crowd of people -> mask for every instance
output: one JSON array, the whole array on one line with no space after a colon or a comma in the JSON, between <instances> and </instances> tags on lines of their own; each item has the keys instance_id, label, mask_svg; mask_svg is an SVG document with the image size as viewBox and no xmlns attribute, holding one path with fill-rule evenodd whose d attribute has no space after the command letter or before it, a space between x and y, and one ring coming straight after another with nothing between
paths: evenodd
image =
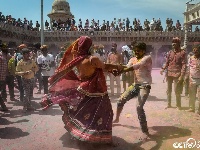
<instances>
[{"instance_id":1,"label":"crowd of people","mask_svg":"<svg viewBox=\"0 0 200 150\"><path fill-rule=\"evenodd\" d=\"M44 89L44 93L48 93L48 76L50 76L54 74L53 68L51 65L53 66L54 60L53 56L51 54L47 54L47 47L42 47L40 52L36 51L41 48L40 47L37 43L34 48L28 48L27 45L23 44L19 45L16 49L12 48L8 48L7 44L5 43L1 43L1 75L0 75L2 79L5 78L5 82L3 84L2 89L3 87L3 91L1 94L2 102L6 101L7 101L6 86L7 84L9 90L10 98L11 102L16 100L14 93L14 88L17 88L19 92L19 100L23 102L24 104L23 110L26 111L29 109L33 109L31 105L31 100L33 96L33 91L36 86L36 80L38 81L39 85L37 94L41 94L42 86ZM2 106L3 110L7 110L7 109L3 103L2 104Z\"/></svg>"},{"instance_id":2,"label":"crowd of people","mask_svg":"<svg viewBox=\"0 0 200 150\"><path fill-rule=\"evenodd\" d=\"M185 96L189 96L189 105L190 109L187 111L191 112L195 112L196 94L198 98L199 101L200 99L200 91L199 86L200 72L199 68L200 54L200 43L198 42L194 43L192 50L193 51L186 54L185 49L181 49L180 44L180 39L178 38L174 38L172 42L172 45L173 49L168 52L167 52L165 56L166 60L161 69L160 73L163 74L165 71L165 76L164 80L166 80L167 84L167 99L168 103L166 109L171 107L172 84L174 84L174 90L176 97L176 108L180 110L181 110L181 95L183 91L184 86L185 88ZM197 114L200 114L200 102L199 104Z\"/></svg>"},{"instance_id":3,"label":"crowd of people","mask_svg":"<svg viewBox=\"0 0 200 150\"><path fill-rule=\"evenodd\" d=\"M8 111L6 104L7 100L6 86L7 84L10 97L9 101L16 101L14 93L14 88L18 89L20 95L19 100L23 102L23 112L32 111L36 109L30 104L34 94L42 94L43 96L40 103L44 111L55 104L59 104L63 112L63 121L68 132L75 138L84 141L94 143L109 143L116 145L112 138L112 123L118 123L121 113L126 102L138 96L136 109L141 129L145 139L150 137L144 106L151 91L152 77L151 73L152 69L152 59L150 54L146 52L147 47L145 43L134 41L120 48L123 53L119 53L117 43L111 43L111 51L105 51L103 45L94 45L91 38L87 36L82 36L72 43L68 43L62 46L59 54L55 57L48 52L48 45L35 44L31 49L24 44L19 45L14 52L10 50L6 43L1 42L0 47L1 51L0 56L0 102L2 111ZM172 41L172 48L166 56L166 61L160 72L162 75L165 71L167 86L167 104L166 109L172 108L171 102L172 88L173 83L176 97L176 108L182 111L181 100L181 95L185 79L188 79L188 92L186 96L189 94L189 107L188 112L195 112L200 115L200 103L197 110L195 106L196 100L196 94L200 102L200 99L200 43L194 43L192 52L187 56L186 51L180 47L181 43L179 38L175 37ZM117 104L117 109L114 120L111 102L108 94L111 96L115 94L119 97ZM106 80L108 77L110 80L110 93L108 93ZM117 93L114 93L114 80L117 84ZM123 91L120 84L121 78L123 82ZM33 93L35 87L39 90L35 93Z\"/></svg>"},{"instance_id":4,"label":"crowd of people","mask_svg":"<svg viewBox=\"0 0 200 150\"><path fill-rule=\"evenodd\" d=\"M51 20L53 21L49 22L46 20L44 24L46 32L47 31L53 31L57 30L60 31L179 31L183 30L184 26L181 24L179 20L178 19L174 25L172 18L167 18L165 24L166 28L164 29L160 18L156 19L152 17L152 20L145 19L143 23L139 19L135 18L132 22L128 18L124 19L119 18L119 19L114 18L114 20L110 21L103 20L101 25L99 20L97 20L91 19L93 20L86 19L84 23L80 18L77 22L73 17L72 19L68 18L66 21L58 20ZM34 23L26 18L23 19L19 18L18 19L14 18L10 15L5 15L0 12L0 22L22 28L26 30L39 31L40 29L40 23L37 21ZM197 25L194 31L199 32L199 29ZM192 24L189 28L189 31L192 31Z\"/></svg>"}]
</instances>

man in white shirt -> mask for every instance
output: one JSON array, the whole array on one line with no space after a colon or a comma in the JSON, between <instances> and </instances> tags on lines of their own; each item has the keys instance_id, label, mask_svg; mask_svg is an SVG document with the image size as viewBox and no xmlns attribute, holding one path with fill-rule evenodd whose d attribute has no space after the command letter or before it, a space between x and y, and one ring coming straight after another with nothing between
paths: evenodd
<instances>
[{"instance_id":1,"label":"man in white shirt","mask_svg":"<svg viewBox=\"0 0 200 150\"><path fill-rule=\"evenodd\" d=\"M152 60L151 55L146 54L146 44L142 42L137 44L136 44L134 49L135 53L135 57L131 58L126 66L128 66L119 72L121 73L123 72L134 71L135 78L134 79L134 83L130 86L128 88L120 97L117 103L117 108L116 117L113 123L118 123L120 115L126 102L135 97L138 97L136 105L136 107L139 123L145 139L149 137L148 127L147 124L146 115L144 110L144 106L149 95L151 87L152 79L151 73L152 67Z\"/></svg>"},{"instance_id":2,"label":"man in white shirt","mask_svg":"<svg viewBox=\"0 0 200 150\"><path fill-rule=\"evenodd\" d=\"M48 94L48 78L54 74L55 69L54 66L55 68L55 63L54 58L52 54L48 54L48 50L47 45L42 45L41 48L42 55L38 56L37 61L38 64L42 71L41 72L43 82L44 90L44 94Z\"/></svg>"}]
</instances>

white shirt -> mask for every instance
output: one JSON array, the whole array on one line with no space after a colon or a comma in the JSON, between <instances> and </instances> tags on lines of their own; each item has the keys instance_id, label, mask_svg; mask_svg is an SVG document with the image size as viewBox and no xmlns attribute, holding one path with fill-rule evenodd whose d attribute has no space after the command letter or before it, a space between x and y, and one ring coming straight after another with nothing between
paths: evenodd
<instances>
[{"instance_id":1,"label":"white shirt","mask_svg":"<svg viewBox=\"0 0 200 150\"><path fill-rule=\"evenodd\" d=\"M135 75L135 83L144 84L142 83L147 83L151 84L152 82L152 78L151 74L152 68L152 60L151 55L146 55L141 59L139 60L135 57L131 58L128 63L127 66L128 67L133 67Z\"/></svg>"},{"instance_id":2,"label":"white shirt","mask_svg":"<svg viewBox=\"0 0 200 150\"><path fill-rule=\"evenodd\" d=\"M38 56L37 61L38 64L42 64L42 68L41 66L42 71L42 73L41 71L42 76L52 76L54 74L55 68L51 67L50 68L50 64L54 61L54 59L53 55L49 54L46 55L48 56L44 56L42 55Z\"/></svg>"}]
</instances>

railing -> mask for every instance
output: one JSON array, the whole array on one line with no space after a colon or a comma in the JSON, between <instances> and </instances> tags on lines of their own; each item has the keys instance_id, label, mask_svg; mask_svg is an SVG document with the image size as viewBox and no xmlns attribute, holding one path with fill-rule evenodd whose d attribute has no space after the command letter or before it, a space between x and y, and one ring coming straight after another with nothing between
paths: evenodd
<instances>
[{"instance_id":1,"label":"railing","mask_svg":"<svg viewBox=\"0 0 200 150\"><path fill-rule=\"evenodd\" d=\"M125 38L146 38L144 39L153 38L167 38L169 39L176 36L182 38L183 40L184 36L184 31L176 31L172 32L160 31L121 31L117 32L107 31L44 31L44 37L47 38L67 38L67 37L71 38L75 38L79 37L83 35L86 35L97 38L104 38L104 40L110 38L121 38L122 40ZM9 24L6 24L2 22L0 22L0 28L1 30L5 30L11 32L11 33L20 34L34 38L40 38L40 31L37 31L27 30L21 27L17 27ZM188 37L191 38L200 38L200 36L199 32L188 32Z\"/></svg>"}]
</instances>

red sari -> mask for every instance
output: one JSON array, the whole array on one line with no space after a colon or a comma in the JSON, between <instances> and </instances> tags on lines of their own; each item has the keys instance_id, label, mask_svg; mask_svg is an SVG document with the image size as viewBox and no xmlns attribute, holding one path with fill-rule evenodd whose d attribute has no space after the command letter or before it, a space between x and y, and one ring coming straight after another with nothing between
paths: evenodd
<instances>
[{"instance_id":1,"label":"red sari","mask_svg":"<svg viewBox=\"0 0 200 150\"><path fill-rule=\"evenodd\" d=\"M113 113L111 103L107 93L107 89L105 77L102 69L96 68L95 72L89 78L85 79L81 79L76 72L76 65L90 55L81 51L82 54L71 61L64 67L59 67L57 70L57 72L50 80L51 85L49 94L44 96L42 100L41 104L45 109L54 104L59 104L61 108L64 112L62 119L65 125L66 130L75 138L84 141L95 143L112 143L112 127ZM62 66L62 61L60 65ZM66 64L66 60L64 60Z\"/></svg>"}]
</instances>

